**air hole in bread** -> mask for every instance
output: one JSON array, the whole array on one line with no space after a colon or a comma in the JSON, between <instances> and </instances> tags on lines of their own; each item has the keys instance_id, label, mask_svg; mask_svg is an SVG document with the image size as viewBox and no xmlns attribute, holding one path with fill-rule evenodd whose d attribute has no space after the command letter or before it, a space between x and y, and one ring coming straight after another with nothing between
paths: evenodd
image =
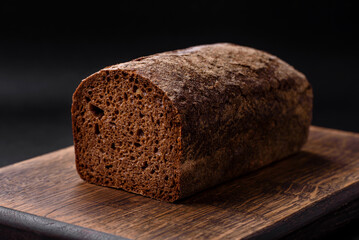
<instances>
[{"instance_id":1,"label":"air hole in bread","mask_svg":"<svg viewBox=\"0 0 359 240\"><path fill-rule=\"evenodd\" d=\"M92 104L90 104L90 110L92 113L93 114L97 117L101 118L104 114L104 110L103 110L100 108Z\"/></svg>"},{"instance_id":2,"label":"air hole in bread","mask_svg":"<svg viewBox=\"0 0 359 240\"><path fill-rule=\"evenodd\" d=\"M98 134L96 135L100 134L99 126L96 122L94 129L95 129L95 134Z\"/></svg>"},{"instance_id":3,"label":"air hole in bread","mask_svg":"<svg viewBox=\"0 0 359 240\"><path fill-rule=\"evenodd\" d=\"M137 85L134 85L133 87L133 91L135 94L138 88Z\"/></svg>"},{"instance_id":4,"label":"air hole in bread","mask_svg":"<svg viewBox=\"0 0 359 240\"><path fill-rule=\"evenodd\" d=\"M143 169L141 170L145 170L148 166L148 165L147 161L144 161L144 162L141 168Z\"/></svg>"},{"instance_id":5,"label":"air hole in bread","mask_svg":"<svg viewBox=\"0 0 359 240\"><path fill-rule=\"evenodd\" d=\"M138 129L136 135L140 137L141 137L145 134L144 133L142 129Z\"/></svg>"}]
</instances>

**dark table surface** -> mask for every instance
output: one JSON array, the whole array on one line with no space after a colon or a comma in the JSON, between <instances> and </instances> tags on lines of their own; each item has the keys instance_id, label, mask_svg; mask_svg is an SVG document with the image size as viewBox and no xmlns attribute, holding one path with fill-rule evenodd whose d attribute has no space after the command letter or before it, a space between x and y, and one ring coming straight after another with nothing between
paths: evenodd
<instances>
[{"instance_id":1,"label":"dark table surface","mask_svg":"<svg viewBox=\"0 0 359 240\"><path fill-rule=\"evenodd\" d=\"M226 1L220 4L183 2L172 5L155 3L140 5L135 2L130 3L125 1L120 7L90 5L71 8L62 5L54 9L33 5L1 4L0 12L0 167L68 146L72 144L72 138L70 117L71 97L74 90L82 79L106 66L129 60L144 55L201 44L220 42L231 42L264 50L276 55L306 74L314 89L313 125L350 131L359 132L359 80L358 69L359 63L355 21L357 17L353 4L339 1L319 1L315 3L301 1L290 3L281 2L271 4L253 1L243 2L241 8L236 8ZM329 235L333 237L359 238L359 220L354 220L350 224Z\"/></svg>"}]
</instances>

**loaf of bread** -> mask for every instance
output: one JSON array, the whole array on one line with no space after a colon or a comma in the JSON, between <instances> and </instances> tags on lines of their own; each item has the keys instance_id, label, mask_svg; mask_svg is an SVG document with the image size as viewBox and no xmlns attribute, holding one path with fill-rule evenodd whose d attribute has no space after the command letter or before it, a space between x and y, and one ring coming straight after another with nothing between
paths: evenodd
<instances>
[{"instance_id":1,"label":"loaf of bread","mask_svg":"<svg viewBox=\"0 0 359 240\"><path fill-rule=\"evenodd\" d=\"M241 175L298 152L306 141L312 116L312 89L305 76L280 59L265 52L246 47L225 43L204 45L142 57L128 62L104 68L83 80L73 95L72 116L73 131L77 170L82 179L93 184L121 189L153 198L172 202Z\"/></svg>"}]
</instances>

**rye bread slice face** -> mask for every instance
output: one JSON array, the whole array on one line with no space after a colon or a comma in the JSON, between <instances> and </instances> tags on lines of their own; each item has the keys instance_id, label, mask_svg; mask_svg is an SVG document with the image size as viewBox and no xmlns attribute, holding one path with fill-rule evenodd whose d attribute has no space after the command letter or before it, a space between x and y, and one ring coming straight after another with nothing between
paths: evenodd
<instances>
[{"instance_id":1,"label":"rye bread slice face","mask_svg":"<svg viewBox=\"0 0 359 240\"><path fill-rule=\"evenodd\" d=\"M173 201L179 198L179 180L180 138L180 119L176 109L164 92L147 80L133 73L126 71L100 71L87 79L75 92L72 111L74 128L74 140L76 148L76 164L78 172L85 181L99 185L123 189L132 192L158 199Z\"/></svg>"}]
</instances>

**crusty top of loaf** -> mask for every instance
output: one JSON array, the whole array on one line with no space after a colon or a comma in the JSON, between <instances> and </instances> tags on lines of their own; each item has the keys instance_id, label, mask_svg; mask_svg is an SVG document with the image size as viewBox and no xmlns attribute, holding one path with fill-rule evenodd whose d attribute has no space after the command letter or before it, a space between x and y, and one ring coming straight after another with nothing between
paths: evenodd
<instances>
[{"instance_id":1,"label":"crusty top of loaf","mask_svg":"<svg viewBox=\"0 0 359 240\"><path fill-rule=\"evenodd\" d=\"M229 43L217 43L192 47L185 49L166 52L138 58L131 61L111 66L106 69L111 70L119 69L133 71L150 80L156 85L165 92L170 99L175 103L180 112L185 113L188 106L188 100L192 101L194 105L199 104L216 95L216 92L223 92L223 88L240 87L242 95L247 95L257 91L269 90L272 88L278 88L282 81L287 81L291 79L291 83L294 88L298 87L300 92L307 88L309 84L306 80L305 76L283 61L276 57L265 52L248 47L241 46ZM186 96L186 101L182 98Z\"/></svg>"}]
</instances>

